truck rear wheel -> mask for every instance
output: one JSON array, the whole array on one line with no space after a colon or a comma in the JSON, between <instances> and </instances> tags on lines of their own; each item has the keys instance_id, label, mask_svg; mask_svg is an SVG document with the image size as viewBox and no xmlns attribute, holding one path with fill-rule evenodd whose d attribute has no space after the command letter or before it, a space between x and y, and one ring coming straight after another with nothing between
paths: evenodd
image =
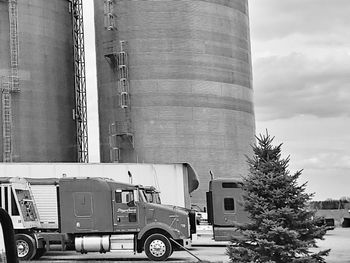
<instances>
[{"instance_id":1,"label":"truck rear wheel","mask_svg":"<svg viewBox=\"0 0 350 263\"><path fill-rule=\"evenodd\" d=\"M168 238L161 234L153 234L147 238L145 242L144 249L147 256L150 260L157 261L163 261L167 259L172 253L172 247L170 242Z\"/></svg>"},{"instance_id":2,"label":"truck rear wheel","mask_svg":"<svg viewBox=\"0 0 350 263\"><path fill-rule=\"evenodd\" d=\"M25 234L16 234L15 237L17 249L18 258L21 260L31 260L34 256L36 253L36 244L34 238L29 235Z\"/></svg>"}]
</instances>

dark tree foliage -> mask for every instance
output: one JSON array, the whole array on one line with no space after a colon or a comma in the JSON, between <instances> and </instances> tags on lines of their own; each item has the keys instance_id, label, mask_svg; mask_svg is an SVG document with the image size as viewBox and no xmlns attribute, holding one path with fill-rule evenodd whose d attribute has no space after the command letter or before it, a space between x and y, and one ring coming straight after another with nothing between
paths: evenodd
<instances>
[{"instance_id":1,"label":"dark tree foliage","mask_svg":"<svg viewBox=\"0 0 350 263\"><path fill-rule=\"evenodd\" d=\"M226 250L231 262L254 262L285 263L308 263L325 262L324 257L328 255L329 250L321 251L317 253L310 252L310 248L317 248L316 243L316 239L322 239L326 232L325 226L318 227L314 212L308 209L308 203L313 195L305 192L305 184L299 186L297 180L301 174L301 170L291 175L288 169L289 157L284 159L281 156L281 145L275 146L272 144L273 140L268 133L257 137L257 144L253 146L253 158L248 158L249 172L247 177L243 179L245 195L243 197L245 210L249 213L251 222L237 226L242 236L232 238L232 241Z\"/></svg>"}]
</instances>

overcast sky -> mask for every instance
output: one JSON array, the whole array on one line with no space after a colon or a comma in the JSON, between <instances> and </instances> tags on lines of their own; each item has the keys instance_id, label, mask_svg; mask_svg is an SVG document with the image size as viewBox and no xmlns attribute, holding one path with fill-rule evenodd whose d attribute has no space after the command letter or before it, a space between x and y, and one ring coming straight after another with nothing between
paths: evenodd
<instances>
[{"instance_id":1,"label":"overcast sky","mask_svg":"<svg viewBox=\"0 0 350 263\"><path fill-rule=\"evenodd\" d=\"M255 107L257 134L264 133L266 128L275 138L275 143L283 143L283 153L291 156L290 171L304 169L300 182L308 181L308 192L315 192L315 199L338 198L350 195L350 52L350 0L249 0L253 69L253 79L255 94ZM92 0L84 0L87 68L90 162L99 162L98 144L97 109L93 22L93 13Z\"/></svg>"}]
</instances>

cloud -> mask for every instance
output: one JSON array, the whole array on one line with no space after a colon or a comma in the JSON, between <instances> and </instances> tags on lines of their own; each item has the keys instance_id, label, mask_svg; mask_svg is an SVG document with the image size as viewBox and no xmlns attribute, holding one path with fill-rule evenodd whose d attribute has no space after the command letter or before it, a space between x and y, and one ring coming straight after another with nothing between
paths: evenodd
<instances>
[{"instance_id":1,"label":"cloud","mask_svg":"<svg viewBox=\"0 0 350 263\"><path fill-rule=\"evenodd\" d=\"M312 192L316 193L315 200L324 200L327 198L339 198L343 196L349 196L348 186L349 184L350 155L346 155L341 152L334 152L330 151L326 153L320 153L313 156L298 163L300 165L304 168L302 175L299 179L300 183L308 182L307 187L308 192Z\"/></svg>"},{"instance_id":2,"label":"cloud","mask_svg":"<svg viewBox=\"0 0 350 263\"><path fill-rule=\"evenodd\" d=\"M257 59L254 64L254 70L255 107L257 114L257 118L261 120L268 120L284 118L289 118L300 115L310 115L320 117L350 116L350 103L347 101L350 96L350 55L346 53L335 54L331 56L321 59L313 57L309 57L304 54L297 53L293 53L286 56L274 56Z\"/></svg>"},{"instance_id":3,"label":"cloud","mask_svg":"<svg viewBox=\"0 0 350 263\"><path fill-rule=\"evenodd\" d=\"M340 152L338 153L334 151L333 152L323 153L318 154L306 159L299 163L300 164L306 169L315 169L319 170L332 169L336 168L337 169L342 169L346 170L350 169L350 155L343 155L345 154Z\"/></svg>"},{"instance_id":4,"label":"cloud","mask_svg":"<svg viewBox=\"0 0 350 263\"><path fill-rule=\"evenodd\" d=\"M253 80L255 92L255 108L258 121L288 118L303 115L322 117L350 116L350 105L347 100L350 96L350 50L349 46L350 32L350 20L347 16L350 12L350 1L344 0L331 1L327 0L286 0L282 1L270 0L252 0L250 4L250 10L252 41L253 69Z\"/></svg>"},{"instance_id":5,"label":"cloud","mask_svg":"<svg viewBox=\"0 0 350 263\"><path fill-rule=\"evenodd\" d=\"M349 35L350 20L348 18L350 11L350 1L346 0L339 0L335 1L325 0L285 0L281 1L271 0L255 0L250 2L250 12L251 22L254 26L251 31L257 38L262 40L271 39L284 38L290 35L300 34L307 36L336 34L345 34Z\"/></svg>"}]
</instances>

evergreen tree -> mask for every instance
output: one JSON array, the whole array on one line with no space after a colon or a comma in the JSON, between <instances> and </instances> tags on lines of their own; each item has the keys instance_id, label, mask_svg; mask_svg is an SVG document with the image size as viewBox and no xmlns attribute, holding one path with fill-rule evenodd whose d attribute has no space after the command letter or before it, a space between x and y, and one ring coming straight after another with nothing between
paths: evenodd
<instances>
[{"instance_id":1,"label":"evergreen tree","mask_svg":"<svg viewBox=\"0 0 350 263\"><path fill-rule=\"evenodd\" d=\"M256 262L260 263L264 262L275 263L308 263L325 262L323 257L328 255L329 250L321 251L317 253L310 252L310 248L317 248L316 243L316 239L322 239L326 231L325 226L318 227L314 211L308 210L308 203L313 196L305 192L306 184L299 186L297 180L301 174L301 170L291 175L288 169L289 157L284 159L281 156L281 145L275 146L272 145L273 140L268 133L257 137L257 144L253 146L253 158L248 158L249 172L247 177L243 179L244 184L243 188L245 192L243 199L243 204L250 217L250 222L236 226L242 235L239 237L233 237L232 242L227 248L227 252L232 262Z\"/></svg>"}]
</instances>

